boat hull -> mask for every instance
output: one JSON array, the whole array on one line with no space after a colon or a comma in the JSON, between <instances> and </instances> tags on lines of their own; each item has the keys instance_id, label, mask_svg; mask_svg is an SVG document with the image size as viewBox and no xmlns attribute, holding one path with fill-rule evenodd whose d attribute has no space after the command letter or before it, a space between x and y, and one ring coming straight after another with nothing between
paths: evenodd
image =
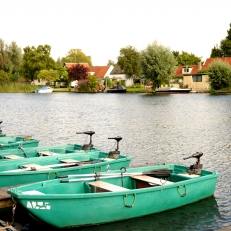
<instances>
[{"instance_id":1,"label":"boat hull","mask_svg":"<svg viewBox=\"0 0 231 231\"><path fill-rule=\"evenodd\" d=\"M125 188L130 188L123 191L112 192L92 193L91 189L87 189L89 182L79 182L64 184L57 180L47 182L47 184L51 183L50 187L53 187L57 184L56 194L44 194L26 195L21 192L34 189L45 192L49 190L49 186L44 183L40 183L12 189L8 192L12 195L13 200L21 205L35 218L43 222L59 228L69 228L79 226L93 225L123 220L160 212L193 203L213 195L216 187L217 179L220 173L201 171L204 175L196 178L184 177L177 175L179 173L175 172L172 176L173 183L159 186L143 188L136 188L131 186L135 184L134 180L124 178ZM153 167L156 169L166 167L174 170L174 168L183 169L183 166L172 165L160 166ZM108 182L121 185L121 178L108 179ZM78 193L70 193L66 187L75 187ZM150 167L139 169L139 171L151 170ZM127 173L135 170L128 169ZM82 188L78 192L78 188ZM89 192L83 192L84 190ZM70 208L72 212L69 212Z\"/></svg>"},{"instance_id":2,"label":"boat hull","mask_svg":"<svg viewBox=\"0 0 231 231\"><path fill-rule=\"evenodd\" d=\"M160 88L156 89L155 93L158 94L185 94L190 92L191 90L192 89L184 88L186 89L176 88L171 88L165 87L167 88Z\"/></svg>"},{"instance_id":3,"label":"boat hull","mask_svg":"<svg viewBox=\"0 0 231 231\"><path fill-rule=\"evenodd\" d=\"M107 158L108 153L99 151L90 151L92 152L78 153L72 153L64 155L41 157L36 157L5 161L0 161L0 188L3 187L11 186L53 179L60 175L79 174L93 173L97 172L106 171L109 169L118 169L122 167L128 167L130 164L132 158L126 156L120 155L118 159ZM64 162L68 159L80 161L80 165L69 165ZM94 161L99 161L101 162L89 163L85 163L81 164L81 162ZM32 166L32 168L29 167L28 170L25 170L25 166ZM55 167L45 167L49 165ZM35 167L33 170L33 165Z\"/></svg>"},{"instance_id":4,"label":"boat hull","mask_svg":"<svg viewBox=\"0 0 231 231\"><path fill-rule=\"evenodd\" d=\"M40 140L30 139L32 138L27 139L27 137L21 137L17 136L15 137L0 137L0 151L3 150L14 149L18 149L20 146L24 148L34 147L38 147L39 141Z\"/></svg>"},{"instance_id":5,"label":"boat hull","mask_svg":"<svg viewBox=\"0 0 231 231\"><path fill-rule=\"evenodd\" d=\"M2 161L6 161L11 159L22 158L26 158L55 155L66 154L74 153L75 152L79 153L80 152L84 152L86 151L82 150L82 145L76 144L67 144L65 145L59 145L47 146L35 147L23 148L23 152L21 149L14 149L13 151L10 149L8 149L0 151L0 162ZM94 150L96 151L97 149L92 147L91 150L87 150L86 152L88 152Z\"/></svg>"}]
</instances>

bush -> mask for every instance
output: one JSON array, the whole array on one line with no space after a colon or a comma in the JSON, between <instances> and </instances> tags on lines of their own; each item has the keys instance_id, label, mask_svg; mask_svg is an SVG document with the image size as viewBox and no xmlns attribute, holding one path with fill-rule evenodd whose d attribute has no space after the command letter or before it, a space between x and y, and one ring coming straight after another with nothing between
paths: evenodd
<instances>
[{"instance_id":1,"label":"bush","mask_svg":"<svg viewBox=\"0 0 231 231\"><path fill-rule=\"evenodd\" d=\"M5 71L1 70L0 71L0 81L8 81L9 80L9 76L8 75Z\"/></svg>"},{"instance_id":2,"label":"bush","mask_svg":"<svg viewBox=\"0 0 231 231\"><path fill-rule=\"evenodd\" d=\"M229 87L231 83L231 66L227 63L220 60L216 60L218 61L214 61L211 65L210 64L207 70L208 72L209 77L208 82L210 83L211 87L212 88L213 88L216 90L221 89L227 87Z\"/></svg>"}]
</instances>

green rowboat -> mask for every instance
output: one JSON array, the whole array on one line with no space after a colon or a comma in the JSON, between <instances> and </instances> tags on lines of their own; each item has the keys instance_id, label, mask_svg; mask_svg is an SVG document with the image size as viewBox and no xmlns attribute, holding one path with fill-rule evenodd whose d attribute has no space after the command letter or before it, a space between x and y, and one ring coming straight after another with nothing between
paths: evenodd
<instances>
[{"instance_id":1,"label":"green rowboat","mask_svg":"<svg viewBox=\"0 0 231 231\"><path fill-rule=\"evenodd\" d=\"M29 136L13 136L9 137L0 137L0 152L1 150L14 149L18 149L20 147L38 147L39 141L40 140L33 139Z\"/></svg>"},{"instance_id":2,"label":"green rowboat","mask_svg":"<svg viewBox=\"0 0 231 231\"><path fill-rule=\"evenodd\" d=\"M48 156L44 158L37 157L25 158L7 161L0 161L0 188L3 187L16 185L53 179L60 175L67 174L82 174L106 171L109 169L117 169L122 167L126 167L130 165L131 157L120 155L116 158L110 156L108 152L94 151L88 152L72 153L64 155L58 155Z\"/></svg>"},{"instance_id":3,"label":"green rowboat","mask_svg":"<svg viewBox=\"0 0 231 231\"><path fill-rule=\"evenodd\" d=\"M95 148L92 143L92 135L96 132L92 131L88 131L81 133L76 133L79 134L85 134L90 135L90 142L87 144L79 145L81 144L68 144L60 145L44 146L29 148L23 148L20 146L16 149L0 150L0 162L8 160L26 158L37 157L52 156L56 156L61 154L65 154L76 153L85 152L96 151L96 150L100 151L100 149ZM117 148L113 151L110 151L109 155L111 156L115 156L116 158L116 155L120 154L119 147L119 143L122 138L118 136L117 137L109 138L107 139L112 139L116 140L117 144Z\"/></svg>"},{"instance_id":4,"label":"green rowboat","mask_svg":"<svg viewBox=\"0 0 231 231\"><path fill-rule=\"evenodd\" d=\"M129 168L126 172L117 170L92 176L90 175L74 176L67 178L36 183L16 188L9 189L8 192L12 197L13 201L21 206L34 218L45 223L58 228L68 228L80 226L93 225L123 220L160 212L193 203L213 195L215 190L219 173L206 170L201 170L195 174L191 174L187 166L171 164L159 165L145 167Z\"/></svg>"}]
</instances>

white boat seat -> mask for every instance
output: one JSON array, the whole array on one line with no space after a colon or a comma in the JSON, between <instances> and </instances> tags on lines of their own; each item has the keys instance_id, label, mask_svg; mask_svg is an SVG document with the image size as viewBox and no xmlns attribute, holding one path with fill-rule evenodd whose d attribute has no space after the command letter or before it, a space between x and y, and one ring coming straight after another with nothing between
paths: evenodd
<instances>
[{"instance_id":1,"label":"white boat seat","mask_svg":"<svg viewBox=\"0 0 231 231\"><path fill-rule=\"evenodd\" d=\"M60 160L60 162L65 163L79 163L82 161L71 159L62 159L64 160Z\"/></svg>"},{"instance_id":2,"label":"white boat seat","mask_svg":"<svg viewBox=\"0 0 231 231\"><path fill-rule=\"evenodd\" d=\"M108 158L100 158L100 160L107 161L112 161L116 159Z\"/></svg>"},{"instance_id":3,"label":"white boat seat","mask_svg":"<svg viewBox=\"0 0 231 231\"><path fill-rule=\"evenodd\" d=\"M5 158L3 159L18 159L23 158L23 157L16 155L7 155L3 157Z\"/></svg>"},{"instance_id":4,"label":"white boat seat","mask_svg":"<svg viewBox=\"0 0 231 231\"><path fill-rule=\"evenodd\" d=\"M31 191L26 191L22 192L22 194L31 195L41 195L45 194L41 192L36 190L29 190Z\"/></svg>"},{"instance_id":5,"label":"white boat seat","mask_svg":"<svg viewBox=\"0 0 231 231\"><path fill-rule=\"evenodd\" d=\"M51 169L51 168L44 166L43 166L36 164L32 164L34 163L30 164L22 165L23 168L34 168L34 170L46 170Z\"/></svg>"},{"instance_id":6,"label":"white boat seat","mask_svg":"<svg viewBox=\"0 0 231 231\"><path fill-rule=\"evenodd\" d=\"M200 175L195 174L183 173L181 174L176 174L178 175L190 178L193 178L200 177Z\"/></svg>"},{"instance_id":7,"label":"white boat seat","mask_svg":"<svg viewBox=\"0 0 231 231\"><path fill-rule=\"evenodd\" d=\"M57 155L61 155L50 151L41 151L43 152L38 152L38 155L41 156L48 156Z\"/></svg>"},{"instance_id":8,"label":"white boat seat","mask_svg":"<svg viewBox=\"0 0 231 231\"><path fill-rule=\"evenodd\" d=\"M166 180L153 177L145 175L136 175L134 176L129 176L132 178L136 180L137 180L149 183L151 186L151 184L160 185L160 186L163 185L167 185L172 184L174 183Z\"/></svg>"},{"instance_id":9,"label":"white boat seat","mask_svg":"<svg viewBox=\"0 0 231 231\"><path fill-rule=\"evenodd\" d=\"M97 192L95 193L106 192L116 192L125 191L129 191L129 189L119 186L109 183L102 181L94 181L96 182L91 182L87 184L91 185L91 189L92 193Z\"/></svg>"}]
</instances>

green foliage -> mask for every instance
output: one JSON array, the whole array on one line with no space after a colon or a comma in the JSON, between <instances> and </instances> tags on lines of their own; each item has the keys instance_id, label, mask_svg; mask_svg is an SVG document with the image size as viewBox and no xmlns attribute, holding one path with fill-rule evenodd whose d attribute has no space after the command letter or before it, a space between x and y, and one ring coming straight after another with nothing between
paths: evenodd
<instances>
[{"instance_id":1,"label":"green foliage","mask_svg":"<svg viewBox=\"0 0 231 231\"><path fill-rule=\"evenodd\" d=\"M112 81L108 78L110 77L106 76L104 82L104 86L105 84L106 88L111 88L112 86Z\"/></svg>"},{"instance_id":2,"label":"green foliage","mask_svg":"<svg viewBox=\"0 0 231 231\"><path fill-rule=\"evenodd\" d=\"M145 50L141 51L141 63L143 76L147 81L151 81L152 83L153 89L156 89L156 87L160 87L162 83L163 84L168 84L171 76L175 71L176 67L176 61L173 54L172 53L169 48L162 46L164 45L159 45L156 41L151 44L149 44Z\"/></svg>"},{"instance_id":3,"label":"green foliage","mask_svg":"<svg viewBox=\"0 0 231 231\"><path fill-rule=\"evenodd\" d=\"M184 51L182 51L181 55L179 52L175 51L172 52L177 62L177 66L193 65L197 65L199 61L200 62L201 62L201 58L196 56L193 54L192 53L190 54Z\"/></svg>"},{"instance_id":4,"label":"green foliage","mask_svg":"<svg viewBox=\"0 0 231 231\"><path fill-rule=\"evenodd\" d=\"M62 62L65 63L88 63L90 67L91 66L92 66L91 56L87 56L83 53L81 49L71 49L66 56L62 58Z\"/></svg>"},{"instance_id":5,"label":"green foliage","mask_svg":"<svg viewBox=\"0 0 231 231\"><path fill-rule=\"evenodd\" d=\"M8 81L9 80L9 76L5 71L1 70L0 71L0 81Z\"/></svg>"},{"instance_id":6,"label":"green foliage","mask_svg":"<svg viewBox=\"0 0 231 231\"><path fill-rule=\"evenodd\" d=\"M36 79L38 79L38 75L41 70L47 70L54 69L55 67L55 61L50 57L51 47L52 46L47 45L41 46L43 45L39 45L36 49L34 46L30 47L28 46L23 49L24 51L22 67L22 73L25 78L32 81Z\"/></svg>"},{"instance_id":7,"label":"green foliage","mask_svg":"<svg viewBox=\"0 0 231 231\"><path fill-rule=\"evenodd\" d=\"M14 73L16 74L10 74L10 79L9 77L10 81L14 82L18 82L20 78L20 77L19 73Z\"/></svg>"},{"instance_id":8,"label":"green foliage","mask_svg":"<svg viewBox=\"0 0 231 231\"><path fill-rule=\"evenodd\" d=\"M114 61L110 60L108 60L107 66L112 66L110 65L115 66L116 63Z\"/></svg>"},{"instance_id":9,"label":"green foliage","mask_svg":"<svg viewBox=\"0 0 231 231\"><path fill-rule=\"evenodd\" d=\"M11 74L19 73L21 67L22 61L22 49L17 46L16 42L12 42L12 43L8 45L4 43L4 42L1 38L0 41L0 70L4 70L6 73Z\"/></svg>"},{"instance_id":10,"label":"green foliage","mask_svg":"<svg viewBox=\"0 0 231 231\"><path fill-rule=\"evenodd\" d=\"M207 72L208 71L209 78L208 81L213 89L217 90L220 89L227 87L229 87L231 83L231 66L227 63L220 60L215 61L209 65Z\"/></svg>"},{"instance_id":11,"label":"green foliage","mask_svg":"<svg viewBox=\"0 0 231 231\"><path fill-rule=\"evenodd\" d=\"M220 41L220 46L217 45L212 48L210 56L211 58L222 57L230 57L231 55L231 22L229 25L230 27L228 31L227 29L227 36L223 39Z\"/></svg>"},{"instance_id":12,"label":"green foliage","mask_svg":"<svg viewBox=\"0 0 231 231\"><path fill-rule=\"evenodd\" d=\"M54 81L59 79L59 75L58 71L54 70L41 70L38 75L38 80L45 80L49 82Z\"/></svg>"},{"instance_id":13,"label":"green foliage","mask_svg":"<svg viewBox=\"0 0 231 231\"><path fill-rule=\"evenodd\" d=\"M124 70L124 74L125 73L127 78L133 78L131 79L140 78L141 71L140 60L140 55L138 51L133 47L132 46L128 46L124 48L121 48L120 51L120 55L118 58L118 62L117 62L121 69Z\"/></svg>"},{"instance_id":14,"label":"green foliage","mask_svg":"<svg viewBox=\"0 0 231 231\"><path fill-rule=\"evenodd\" d=\"M94 91L93 90L96 86L98 83L96 80L96 76L92 75L89 75L88 78L88 86L90 90L90 91Z\"/></svg>"}]
</instances>

